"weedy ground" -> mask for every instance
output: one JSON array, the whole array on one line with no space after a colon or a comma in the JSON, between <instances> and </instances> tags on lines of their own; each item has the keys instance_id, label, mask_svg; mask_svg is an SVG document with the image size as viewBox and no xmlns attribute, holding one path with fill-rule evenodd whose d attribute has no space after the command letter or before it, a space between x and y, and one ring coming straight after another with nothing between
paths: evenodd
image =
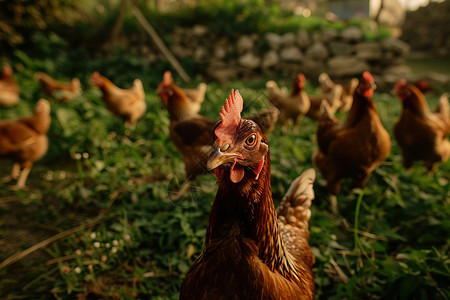
<instances>
[{"instance_id":1,"label":"weedy ground","mask_svg":"<svg viewBox=\"0 0 450 300\"><path fill-rule=\"evenodd\" d=\"M96 298L129 299L135 298L176 299L185 273L201 251L209 212L217 187L213 174L198 178L193 189L181 200L172 203L168 197L184 183L182 159L168 138L168 116L154 93L163 71L143 69L141 62L134 58L125 59L118 54L114 59L92 61L74 66L69 70L81 77L84 88L83 94L68 104L62 104L52 99L52 125L49 133L50 147L46 156L34 165L25 191L11 191L8 185L0 185L0 263L12 262L0 269L0 298L21 299L92 299ZM443 164L430 176L419 163L409 172L404 171L398 146L393 139L392 153L374 173L365 189L351 191L346 181L338 198L340 214L331 214L324 180L319 173L314 185L316 196L312 208L310 245L316 258L314 267L317 299L448 299L450 295L449 283L450 179L450 160ZM312 168L311 155L317 147L315 135L316 123L304 118L296 132L291 128L284 132L278 126L270 137L273 194L276 206L293 180L306 168ZM133 132L127 132L119 119L111 115L102 102L99 91L87 84L87 79L94 68L103 71L120 86L128 88L135 77L143 77L148 110ZM32 61L24 52L15 52L16 78L21 86L21 101L18 106L0 110L0 119L13 118L31 113L34 103L42 95L32 73L42 69L59 74L69 74L67 70L45 59ZM263 80L218 85L210 83L201 113L211 118L217 118L220 107L232 88L239 89L245 101L243 116L268 106ZM401 111L400 101L391 95L377 92L374 97L382 122L391 135L393 126ZM11 165L9 160L1 159L0 176L8 175ZM437 96L429 96L431 107L437 104ZM280 79L281 85L289 86L289 78ZM309 92L319 92L310 85Z\"/></svg>"}]
</instances>

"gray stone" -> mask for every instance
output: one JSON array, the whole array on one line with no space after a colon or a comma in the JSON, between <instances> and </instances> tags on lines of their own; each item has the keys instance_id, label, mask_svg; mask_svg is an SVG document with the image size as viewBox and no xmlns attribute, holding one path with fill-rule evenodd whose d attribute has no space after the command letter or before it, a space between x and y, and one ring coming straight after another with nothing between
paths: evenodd
<instances>
[{"instance_id":1,"label":"gray stone","mask_svg":"<svg viewBox=\"0 0 450 300\"><path fill-rule=\"evenodd\" d=\"M365 60L370 61L377 61L381 60L383 56L382 49L379 43L371 42L365 42L363 43L359 43L355 45L356 55L358 57Z\"/></svg>"},{"instance_id":2,"label":"gray stone","mask_svg":"<svg viewBox=\"0 0 450 300\"><path fill-rule=\"evenodd\" d=\"M290 33L290 32L281 36L281 45L286 46L291 46L295 44L296 39L296 35L294 33Z\"/></svg>"},{"instance_id":3,"label":"gray stone","mask_svg":"<svg viewBox=\"0 0 450 300\"><path fill-rule=\"evenodd\" d=\"M345 42L335 41L336 42L332 42L329 44L330 52L334 55L348 55L352 53L353 47L353 46Z\"/></svg>"},{"instance_id":4,"label":"gray stone","mask_svg":"<svg viewBox=\"0 0 450 300\"><path fill-rule=\"evenodd\" d=\"M244 53L253 49L254 45L254 41L253 40L250 36L244 35L238 39L238 40L236 44L237 50L240 54Z\"/></svg>"},{"instance_id":5,"label":"gray stone","mask_svg":"<svg viewBox=\"0 0 450 300\"><path fill-rule=\"evenodd\" d=\"M279 63L279 57L276 51L275 50L271 50L264 55L262 62L262 67L265 69L272 67Z\"/></svg>"},{"instance_id":6,"label":"gray stone","mask_svg":"<svg viewBox=\"0 0 450 300\"><path fill-rule=\"evenodd\" d=\"M308 32L302 29L297 32L296 41L298 46L302 49L310 45L310 38Z\"/></svg>"},{"instance_id":7,"label":"gray stone","mask_svg":"<svg viewBox=\"0 0 450 300\"><path fill-rule=\"evenodd\" d=\"M330 28L325 28L322 32L321 36L321 40L325 43L329 43L335 40L339 35L339 34L336 29Z\"/></svg>"},{"instance_id":8,"label":"gray stone","mask_svg":"<svg viewBox=\"0 0 450 300\"><path fill-rule=\"evenodd\" d=\"M257 56L250 52L249 52L239 57L238 61L239 65L243 66L243 67L251 69L255 69L259 66L261 62L261 58Z\"/></svg>"},{"instance_id":9,"label":"gray stone","mask_svg":"<svg viewBox=\"0 0 450 300\"><path fill-rule=\"evenodd\" d=\"M388 74L401 76L406 77L410 76L412 73L411 68L405 65L392 65L394 66L390 66L384 69L384 74Z\"/></svg>"},{"instance_id":10,"label":"gray stone","mask_svg":"<svg viewBox=\"0 0 450 300\"><path fill-rule=\"evenodd\" d=\"M192 29L192 33L197 36L201 36L205 35L208 31L208 28L206 26L200 25L195 25Z\"/></svg>"},{"instance_id":11,"label":"gray stone","mask_svg":"<svg viewBox=\"0 0 450 300\"><path fill-rule=\"evenodd\" d=\"M302 65L302 69L305 74L312 78L317 78L320 73L325 69L325 63L320 61L316 61L307 59L305 59Z\"/></svg>"},{"instance_id":12,"label":"gray stone","mask_svg":"<svg viewBox=\"0 0 450 300\"><path fill-rule=\"evenodd\" d=\"M332 58L328 61L329 73L330 76L342 77L347 76L351 76L360 75L362 72L370 70L370 66L364 61L357 57L351 56L337 56Z\"/></svg>"},{"instance_id":13,"label":"gray stone","mask_svg":"<svg viewBox=\"0 0 450 300\"><path fill-rule=\"evenodd\" d=\"M322 60L322 61L327 59L329 55L328 52L327 48L325 46L322 42L315 42L314 44L307 48L306 56L310 59L318 60Z\"/></svg>"},{"instance_id":14,"label":"gray stone","mask_svg":"<svg viewBox=\"0 0 450 300\"><path fill-rule=\"evenodd\" d=\"M381 44L384 50L389 51L391 51L397 54L397 55L404 56L408 55L410 50L410 46L406 43L396 38L392 37L389 37L381 41Z\"/></svg>"},{"instance_id":15,"label":"gray stone","mask_svg":"<svg viewBox=\"0 0 450 300\"><path fill-rule=\"evenodd\" d=\"M185 58L193 55L192 50L192 49L188 47L184 47L179 45L175 45L171 47L171 50L174 55L179 58Z\"/></svg>"},{"instance_id":16,"label":"gray stone","mask_svg":"<svg viewBox=\"0 0 450 300\"><path fill-rule=\"evenodd\" d=\"M272 49L278 49L280 45L281 41L281 37L278 34L274 33L267 33L265 36L265 38L269 45Z\"/></svg>"},{"instance_id":17,"label":"gray stone","mask_svg":"<svg viewBox=\"0 0 450 300\"><path fill-rule=\"evenodd\" d=\"M363 36L363 33L361 29L357 27L353 26L352 26L345 28L341 33L341 37L344 41L351 42L356 42L361 40Z\"/></svg>"},{"instance_id":18,"label":"gray stone","mask_svg":"<svg viewBox=\"0 0 450 300\"><path fill-rule=\"evenodd\" d=\"M220 59L224 58L227 54L227 52L225 48L223 47L216 47L214 51L214 55L215 57Z\"/></svg>"},{"instance_id":19,"label":"gray stone","mask_svg":"<svg viewBox=\"0 0 450 300\"><path fill-rule=\"evenodd\" d=\"M290 61L297 62L302 61L303 57L302 53L301 52L297 47L296 47L293 46L282 49L280 52L280 56L281 60L286 61Z\"/></svg>"},{"instance_id":20,"label":"gray stone","mask_svg":"<svg viewBox=\"0 0 450 300\"><path fill-rule=\"evenodd\" d=\"M196 48L195 49L193 55L194 60L198 62L203 62L206 58L208 54L208 52L206 48L201 46Z\"/></svg>"}]
</instances>

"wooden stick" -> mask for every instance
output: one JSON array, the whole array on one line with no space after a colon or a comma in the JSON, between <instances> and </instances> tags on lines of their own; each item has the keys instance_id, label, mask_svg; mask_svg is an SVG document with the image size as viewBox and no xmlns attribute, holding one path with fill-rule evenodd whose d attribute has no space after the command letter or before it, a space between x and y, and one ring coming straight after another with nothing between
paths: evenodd
<instances>
[{"instance_id":1,"label":"wooden stick","mask_svg":"<svg viewBox=\"0 0 450 300\"><path fill-rule=\"evenodd\" d=\"M114 216L114 214L105 218L101 218L97 220L86 223L65 231L64 231L44 240L20 252L14 254L9 257L0 263L0 269L4 268L18 261L32 253L51 244L56 241L60 239L70 235L76 232L81 230L86 229L102 222Z\"/></svg>"},{"instance_id":2,"label":"wooden stick","mask_svg":"<svg viewBox=\"0 0 450 300\"><path fill-rule=\"evenodd\" d=\"M177 60L170 51L165 45L164 43L153 28L148 22L142 14L137 6L133 5L131 9L133 13L143 27L148 33L161 51L169 61L183 79L186 82L190 82L190 77L184 70Z\"/></svg>"}]
</instances>

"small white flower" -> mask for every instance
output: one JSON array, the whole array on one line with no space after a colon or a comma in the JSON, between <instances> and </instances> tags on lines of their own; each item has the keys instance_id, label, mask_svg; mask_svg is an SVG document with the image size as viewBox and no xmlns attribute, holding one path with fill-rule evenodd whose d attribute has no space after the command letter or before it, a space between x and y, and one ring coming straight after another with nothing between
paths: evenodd
<instances>
[{"instance_id":1,"label":"small white flower","mask_svg":"<svg viewBox=\"0 0 450 300\"><path fill-rule=\"evenodd\" d=\"M99 248L100 247L100 243L98 242L94 242L94 244L93 244L95 248Z\"/></svg>"},{"instance_id":2,"label":"small white flower","mask_svg":"<svg viewBox=\"0 0 450 300\"><path fill-rule=\"evenodd\" d=\"M82 156L84 159L88 159L89 157L89 153L85 152L82 154Z\"/></svg>"},{"instance_id":3,"label":"small white flower","mask_svg":"<svg viewBox=\"0 0 450 300\"><path fill-rule=\"evenodd\" d=\"M118 249L117 247L113 247L111 250L111 251L113 254L117 253Z\"/></svg>"},{"instance_id":4,"label":"small white flower","mask_svg":"<svg viewBox=\"0 0 450 300\"><path fill-rule=\"evenodd\" d=\"M83 156L79 153L75 153L74 155L74 159L76 160L80 160L82 157Z\"/></svg>"},{"instance_id":5,"label":"small white flower","mask_svg":"<svg viewBox=\"0 0 450 300\"><path fill-rule=\"evenodd\" d=\"M96 237L96 233L94 232L93 232L90 234L90 238L93 239L97 238Z\"/></svg>"},{"instance_id":6,"label":"small white flower","mask_svg":"<svg viewBox=\"0 0 450 300\"><path fill-rule=\"evenodd\" d=\"M83 252L79 249L78 248L75 252L76 255L80 256L82 253Z\"/></svg>"},{"instance_id":7,"label":"small white flower","mask_svg":"<svg viewBox=\"0 0 450 300\"><path fill-rule=\"evenodd\" d=\"M118 246L119 244L120 243L116 240L112 240L114 241L112 242L114 246Z\"/></svg>"},{"instance_id":8,"label":"small white flower","mask_svg":"<svg viewBox=\"0 0 450 300\"><path fill-rule=\"evenodd\" d=\"M111 244L110 243L106 243L105 246L106 248L110 248L111 246Z\"/></svg>"},{"instance_id":9,"label":"small white flower","mask_svg":"<svg viewBox=\"0 0 450 300\"><path fill-rule=\"evenodd\" d=\"M74 271L76 274L80 274L81 272L81 268L80 267L76 267L75 266Z\"/></svg>"},{"instance_id":10,"label":"small white flower","mask_svg":"<svg viewBox=\"0 0 450 300\"><path fill-rule=\"evenodd\" d=\"M124 240L127 242L130 242L131 240L131 238L129 234L127 234L124 236Z\"/></svg>"}]
</instances>

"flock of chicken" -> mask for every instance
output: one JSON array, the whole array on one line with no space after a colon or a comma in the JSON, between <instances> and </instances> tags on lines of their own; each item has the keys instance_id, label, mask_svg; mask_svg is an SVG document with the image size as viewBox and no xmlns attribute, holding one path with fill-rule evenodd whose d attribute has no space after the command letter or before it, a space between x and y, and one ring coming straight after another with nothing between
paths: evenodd
<instances>
[{"instance_id":1,"label":"flock of chicken","mask_svg":"<svg viewBox=\"0 0 450 300\"><path fill-rule=\"evenodd\" d=\"M220 121L209 119L199 114L206 90L206 84L202 83L193 89L182 89L175 84L170 72L166 71L157 89L162 105L167 109L170 120L170 137L183 159L187 182L174 199L183 196L196 176L214 171L219 183L219 189L211 209L203 252L188 272L181 293L181 299L247 299L314 298L314 286L312 268L314 258L308 245L310 208L314 195L313 186L315 170L307 170L292 183L278 208L274 208L270 182L270 156L268 135L278 121L284 130L291 120L297 129L299 121L305 116L317 121L317 149L311 159L326 180L333 212L337 213L337 199L343 178L351 178L353 187L364 187L372 173L389 155L391 148L391 138L383 126L372 98L375 87L374 79L369 72L364 72L359 79L354 78L345 85L335 84L325 72L319 76L321 96L309 96L305 90L305 76L301 73L293 80L291 94L284 94L273 80L266 83L268 97L273 107L246 118L240 118L244 100L238 91L232 91L220 113ZM395 90L403 105L403 111L394 128L394 135L401 149L405 168L410 168L414 161L422 161L431 173L440 162L446 161L450 154L450 120L448 98L443 94L435 111L431 111L420 87L401 80L395 86ZM36 103L34 115L16 120L0 120L0 157L9 157L13 162L12 173L2 181L17 180L16 188L23 188L33 163L45 155L48 145L47 132L50 125L50 106L47 100L41 99ZM101 90L105 104L112 113L122 118L126 126L133 128L146 111L145 95L142 82L136 78L131 89L120 89L97 71L90 76L90 83ZM69 83L61 83L42 73L37 73L36 77L46 94L67 102L81 92L79 79L74 79ZM8 106L17 104L19 89L12 76L12 69L5 64L0 79L0 106ZM334 114L338 110L349 113L344 121L339 121Z\"/></svg>"}]
</instances>

